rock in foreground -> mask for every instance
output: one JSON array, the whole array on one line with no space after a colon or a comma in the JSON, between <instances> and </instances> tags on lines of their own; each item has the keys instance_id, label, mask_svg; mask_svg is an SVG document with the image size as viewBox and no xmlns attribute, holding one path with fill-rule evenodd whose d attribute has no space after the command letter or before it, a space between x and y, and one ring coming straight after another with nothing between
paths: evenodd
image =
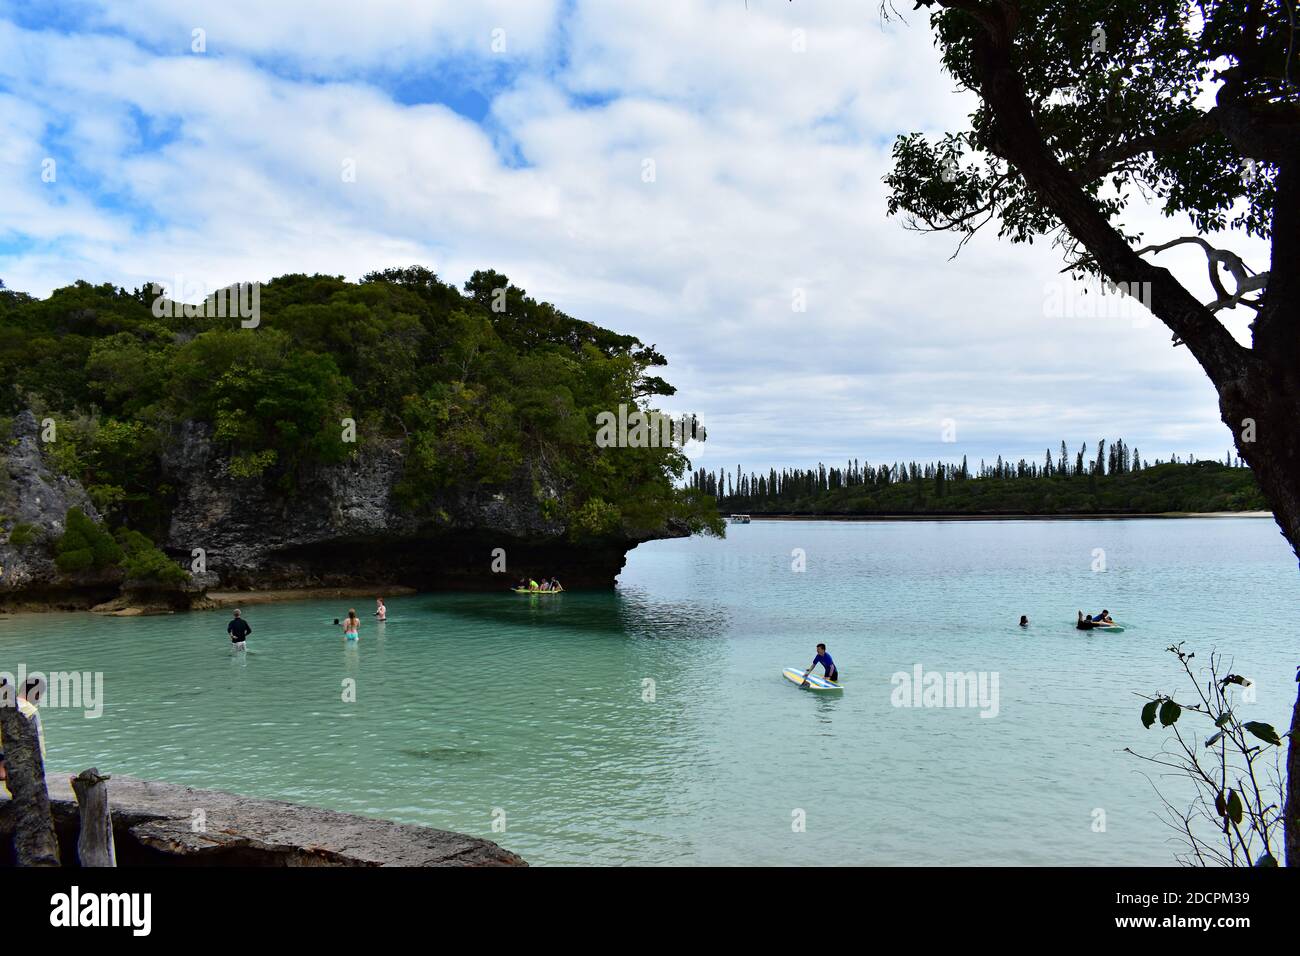
<instances>
[{"instance_id":1,"label":"rock in foreground","mask_svg":"<svg viewBox=\"0 0 1300 956\"><path fill-rule=\"evenodd\" d=\"M114 775L108 784L118 865L296 866L525 866L523 859L489 841L457 833L297 805ZM67 774L49 774L47 784L65 866L75 862L79 814ZM12 864L8 795L0 790L0 864Z\"/></svg>"}]
</instances>

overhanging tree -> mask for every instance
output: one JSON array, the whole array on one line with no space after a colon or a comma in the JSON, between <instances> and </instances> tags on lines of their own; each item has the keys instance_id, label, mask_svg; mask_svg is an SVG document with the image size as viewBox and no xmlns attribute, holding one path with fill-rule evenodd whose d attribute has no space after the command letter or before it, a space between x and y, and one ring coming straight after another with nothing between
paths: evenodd
<instances>
[{"instance_id":1,"label":"overhanging tree","mask_svg":"<svg viewBox=\"0 0 1300 956\"><path fill-rule=\"evenodd\" d=\"M927 8L945 70L980 99L967 128L933 138L911 133L895 141L889 213L903 213L915 229L957 232L962 244L989 222L1014 243L1049 237L1062 248L1068 272L1102 278L1122 290L1135 291L1202 367L1218 393L1221 418L1231 431L1240 455L1250 465L1289 545L1300 556L1300 41L1297 0L916 0L916 9ZM1205 303L1154 258L1176 245L1202 249L1215 298ZM1173 219L1189 219L1195 233L1146 243L1126 214L1138 195ZM1286 845L1289 864L1300 864L1299 698L1290 743ZM1243 257L1206 238L1232 230L1270 243L1270 262L1252 270ZM1249 345L1241 345L1220 320L1237 308L1253 311Z\"/></svg>"},{"instance_id":2,"label":"overhanging tree","mask_svg":"<svg viewBox=\"0 0 1300 956\"><path fill-rule=\"evenodd\" d=\"M1069 271L1097 276L1125 290L1142 290L1152 312L1194 356L1218 391L1221 416L1256 475L1286 539L1300 555L1300 175L1300 41L1294 0L919 0L916 7L928 7L945 69L980 98L968 128L934 138L904 134L895 143L889 207L919 229L953 231L964 241L989 222L1015 243L1048 236L1062 246ZM1154 257L1177 244L1202 248L1215 298L1203 303ZM1140 194L1170 217L1189 217L1197 234L1145 243L1125 215ZM1271 264L1253 271L1243 258L1205 238L1231 229L1271 241ZM1250 346L1240 345L1219 318L1233 308L1253 311Z\"/></svg>"}]
</instances>

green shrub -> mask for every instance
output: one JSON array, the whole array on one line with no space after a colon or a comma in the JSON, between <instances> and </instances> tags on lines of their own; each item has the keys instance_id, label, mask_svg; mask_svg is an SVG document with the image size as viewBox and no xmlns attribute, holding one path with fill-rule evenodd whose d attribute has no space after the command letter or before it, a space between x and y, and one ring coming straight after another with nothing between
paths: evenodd
<instances>
[{"instance_id":1,"label":"green shrub","mask_svg":"<svg viewBox=\"0 0 1300 956\"><path fill-rule=\"evenodd\" d=\"M38 539L40 528L28 523L16 523L10 532L9 543L16 548L23 548L33 543Z\"/></svg>"},{"instance_id":2,"label":"green shrub","mask_svg":"<svg viewBox=\"0 0 1300 956\"><path fill-rule=\"evenodd\" d=\"M118 564L123 558L122 550L110 534L92 520L81 509L73 507L67 512L65 530L55 545L57 567L66 574L91 569L100 570Z\"/></svg>"},{"instance_id":3,"label":"green shrub","mask_svg":"<svg viewBox=\"0 0 1300 956\"><path fill-rule=\"evenodd\" d=\"M154 545L148 537L138 532L125 528L119 528L116 534L117 540L124 553L122 565L128 580L170 585L181 584L190 579L190 574Z\"/></svg>"}]
</instances>

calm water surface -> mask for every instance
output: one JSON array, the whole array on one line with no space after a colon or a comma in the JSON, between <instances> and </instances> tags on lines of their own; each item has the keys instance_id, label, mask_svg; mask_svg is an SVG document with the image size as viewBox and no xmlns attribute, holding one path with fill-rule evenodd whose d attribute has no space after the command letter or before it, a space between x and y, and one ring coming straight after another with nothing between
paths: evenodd
<instances>
[{"instance_id":1,"label":"calm water surface","mask_svg":"<svg viewBox=\"0 0 1300 956\"><path fill-rule=\"evenodd\" d=\"M348 609L340 603L290 602L247 609L254 631L246 654L232 653L224 633L227 611L124 620L76 613L0 618L0 669L100 671L106 684L102 717L49 707L44 715L51 767L74 771L94 764L107 771L314 805L455 830L492 838L536 864L1168 864L1176 847L1158 819L1147 768L1122 749L1158 750L1164 732L1140 727L1138 693L1188 691L1166 646L1184 640L1203 658L1216 647L1256 682L1257 696L1241 713L1285 727L1296 688L1297 565L1271 519L867 523L763 522L731 527L727 539L653 542L632 552L616 593L433 595L389 600L390 621L379 626L361 601L362 640L346 643L330 622ZM985 719L978 708L895 708L891 676L920 664L925 671L976 671L998 676L997 716ZM783 665L808 665L817 641L828 643L847 689L834 699L798 690L779 676ZM1118 636L1076 632L1074 612L1104 607L1129 628ZM1178 793L1176 780L1156 780L1169 793ZM1106 572L1092 570L1103 548ZM793 571L801 548L807 570ZM355 680L356 702L342 699Z\"/></svg>"}]
</instances>

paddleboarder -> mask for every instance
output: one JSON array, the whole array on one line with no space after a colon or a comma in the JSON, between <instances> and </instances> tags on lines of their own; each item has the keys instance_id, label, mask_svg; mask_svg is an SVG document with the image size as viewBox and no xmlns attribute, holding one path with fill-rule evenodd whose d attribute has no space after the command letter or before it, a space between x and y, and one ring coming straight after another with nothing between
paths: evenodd
<instances>
[{"instance_id":1,"label":"paddleboarder","mask_svg":"<svg viewBox=\"0 0 1300 956\"><path fill-rule=\"evenodd\" d=\"M819 643L816 647L816 655L813 662L805 672L805 679L819 663L824 667L824 675L827 680L833 682L838 682L839 677L837 669L832 658L827 651L825 644Z\"/></svg>"}]
</instances>

